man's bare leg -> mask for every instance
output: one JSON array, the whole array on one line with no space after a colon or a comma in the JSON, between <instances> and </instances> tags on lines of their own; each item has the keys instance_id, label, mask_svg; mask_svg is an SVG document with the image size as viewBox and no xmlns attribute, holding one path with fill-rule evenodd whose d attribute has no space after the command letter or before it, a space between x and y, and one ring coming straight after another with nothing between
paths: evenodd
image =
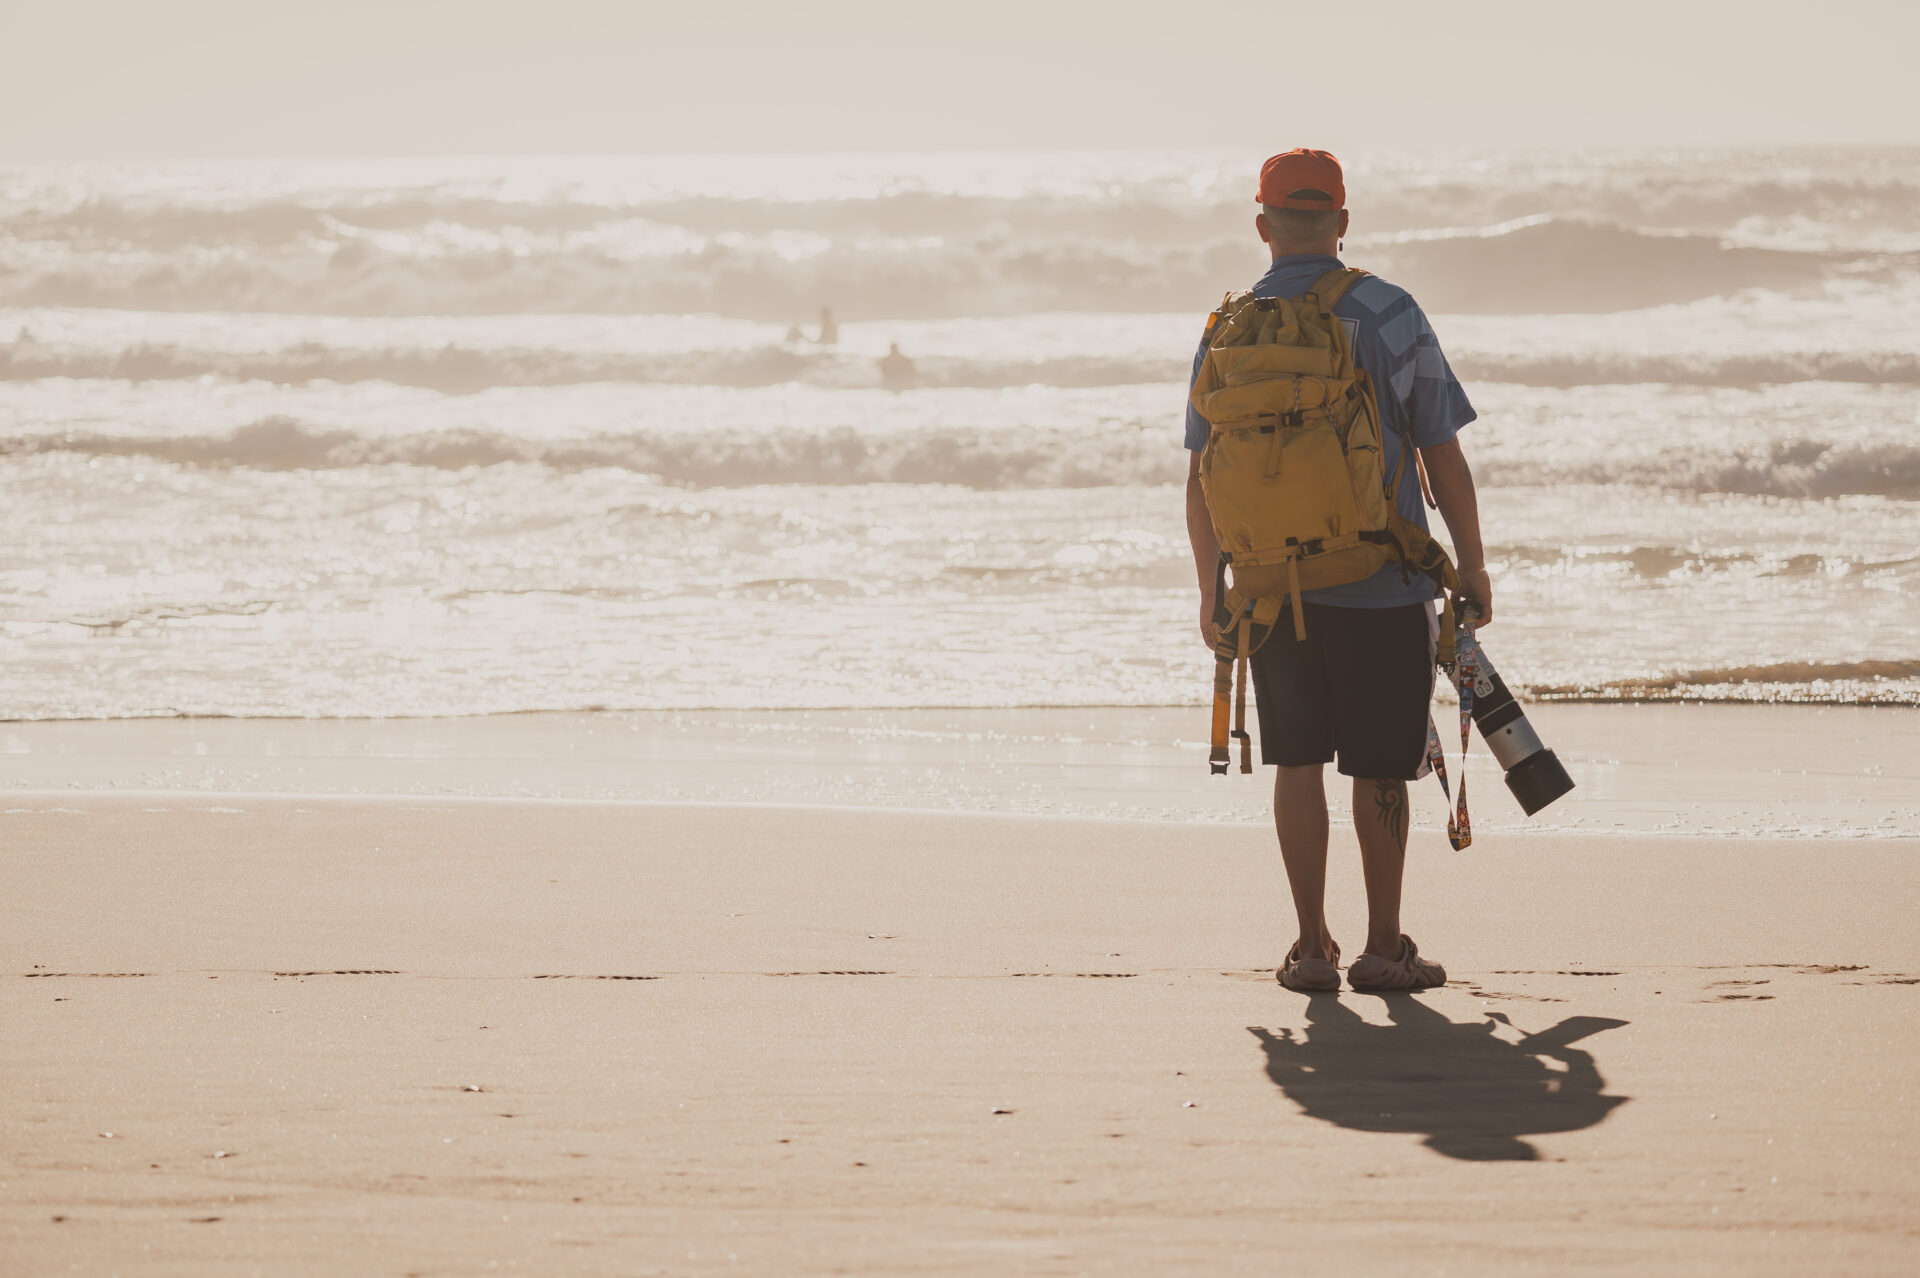
<instances>
[{"instance_id":1,"label":"man's bare leg","mask_svg":"<svg viewBox=\"0 0 1920 1278\"><path fill-rule=\"evenodd\" d=\"M1299 924L1299 957L1332 959L1332 944L1324 914L1328 837L1328 814L1322 773L1324 764L1277 768L1274 811L1277 833Z\"/></svg>"},{"instance_id":2,"label":"man's bare leg","mask_svg":"<svg viewBox=\"0 0 1920 1278\"><path fill-rule=\"evenodd\" d=\"M1402 956L1400 910L1409 821L1407 784L1400 780L1355 778L1353 782L1353 815L1361 856L1369 913L1368 937L1365 952L1396 960Z\"/></svg>"}]
</instances>

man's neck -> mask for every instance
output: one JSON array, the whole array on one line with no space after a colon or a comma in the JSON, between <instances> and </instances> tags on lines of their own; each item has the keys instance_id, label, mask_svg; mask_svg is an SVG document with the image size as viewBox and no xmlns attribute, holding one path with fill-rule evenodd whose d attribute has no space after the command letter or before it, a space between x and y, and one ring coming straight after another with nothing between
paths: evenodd
<instances>
[{"instance_id":1,"label":"man's neck","mask_svg":"<svg viewBox=\"0 0 1920 1278\"><path fill-rule=\"evenodd\" d=\"M1271 257L1274 262L1287 257L1312 256L1337 256L1339 245L1338 240L1319 245L1307 246L1288 246L1283 249L1276 246L1271 249Z\"/></svg>"}]
</instances>

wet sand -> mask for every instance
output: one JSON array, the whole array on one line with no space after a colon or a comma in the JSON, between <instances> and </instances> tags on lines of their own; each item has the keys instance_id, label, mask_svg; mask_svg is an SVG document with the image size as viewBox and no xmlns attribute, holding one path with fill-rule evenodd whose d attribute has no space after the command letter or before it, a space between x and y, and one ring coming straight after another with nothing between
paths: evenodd
<instances>
[{"instance_id":1,"label":"wet sand","mask_svg":"<svg viewBox=\"0 0 1920 1278\"><path fill-rule=\"evenodd\" d=\"M1614 1272L1816 1274L1909 1273L1920 1229L1919 1122L1910 1066L1920 1048L1919 842L1490 834L1459 855L1429 828L1415 832L1407 925L1455 983L1425 996L1302 998L1272 982L1289 915L1270 833L1256 828L900 812L513 801L13 792L0 819L0 1024L0 1271L147 1274L1273 1273L1311 1263L1350 1273ZM1331 920L1351 952L1363 933L1355 856L1337 831Z\"/></svg>"},{"instance_id":2,"label":"wet sand","mask_svg":"<svg viewBox=\"0 0 1920 1278\"><path fill-rule=\"evenodd\" d=\"M1022 708L555 713L436 719L190 719L0 722L0 808L8 791L34 790L623 800L842 806L1270 825L1271 776L1213 778L1206 767L1208 719L1205 707ZM1920 835L1920 755L1910 748L1911 708L1735 704L1587 704L1552 702L1528 706L1528 719L1563 761L1579 788L1530 819L1500 786L1498 767L1475 737L1469 768L1475 830L1849 838ZM1446 809L1437 783L1413 786L1414 824L1443 825ZM1444 700L1434 710L1447 732L1449 768L1458 771L1457 733ZM1337 786L1331 797L1337 817L1348 796Z\"/></svg>"}]
</instances>

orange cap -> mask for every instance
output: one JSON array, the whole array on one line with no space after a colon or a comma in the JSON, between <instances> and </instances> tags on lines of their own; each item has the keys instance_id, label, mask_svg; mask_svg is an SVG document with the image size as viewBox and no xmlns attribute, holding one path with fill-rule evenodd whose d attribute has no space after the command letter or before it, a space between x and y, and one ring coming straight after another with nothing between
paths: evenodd
<instances>
[{"instance_id":1,"label":"orange cap","mask_svg":"<svg viewBox=\"0 0 1920 1278\"><path fill-rule=\"evenodd\" d=\"M1301 148L1269 157L1262 167L1256 202L1281 208L1325 211L1343 209L1345 201L1343 174L1339 161L1330 152ZM1294 193L1309 190L1326 193L1327 198L1308 197Z\"/></svg>"}]
</instances>

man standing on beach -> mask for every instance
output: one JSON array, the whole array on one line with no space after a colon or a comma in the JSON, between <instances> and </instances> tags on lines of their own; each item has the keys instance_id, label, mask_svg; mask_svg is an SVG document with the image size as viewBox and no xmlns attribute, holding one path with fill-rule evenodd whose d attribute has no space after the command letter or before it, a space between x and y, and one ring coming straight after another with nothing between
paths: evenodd
<instances>
[{"instance_id":1,"label":"man standing on beach","mask_svg":"<svg viewBox=\"0 0 1920 1278\"><path fill-rule=\"evenodd\" d=\"M1409 815L1407 782L1424 771L1433 673L1433 583L1391 562L1364 581L1303 592L1306 639L1297 639L1285 612L1251 662L1264 764L1277 765L1274 818L1300 930L1277 976L1289 989L1332 990L1340 987L1339 955L1324 914L1329 821L1322 769L1331 761L1353 782L1353 811L1369 908L1367 945L1347 973L1356 990L1405 990L1444 985L1447 975L1401 931L1400 904ZM1351 286L1332 309L1344 326L1355 363L1368 374L1377 395L1385 474L1396 475L1401 450L1412 441L1454 544L1463 594L1482 625L1493 616L1472 476L1455 435L1476 416L1420 307L1404 289L1369 275ZM1327 152L1299 149L1269 158L1261 171L1255 227L1271 253L1271 267L1252 289L1257 297L1298 297L1342 264L1336 255L1349 225L1342 168ZM1189 403L1185 443L1191 454L1186 494L1187 524L1201 591L1201 631L1210 649L1219 546L1200 479L1201 454L1212 428ZM1419 483L1407 473L1394 497L1401 515L1427 527ZM1197 379L1209 345L1204 336L1193 369Z\"/></svg>"}]
</instances>

